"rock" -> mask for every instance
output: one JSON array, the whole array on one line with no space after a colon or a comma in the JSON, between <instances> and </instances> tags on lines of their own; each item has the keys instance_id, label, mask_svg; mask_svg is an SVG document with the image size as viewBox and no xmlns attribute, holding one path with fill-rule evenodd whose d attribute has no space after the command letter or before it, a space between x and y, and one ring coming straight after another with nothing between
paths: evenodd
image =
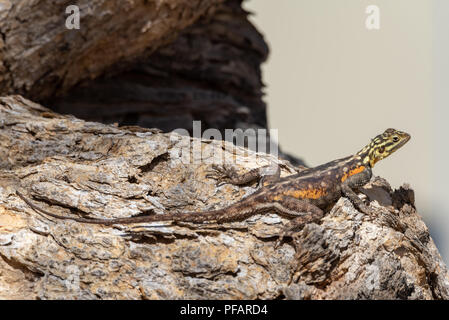
<instances>
[{"instance_id":1,"label":"rock","mask_svg":"<svg viewBox=\"0 0 449 320\"><path fill-rule=\"evenodd\" d=\"M205 140L133 127L129 128L83 121L71 116L62 116L19 96L0 97L0 299L350 299L448 299L449 278L447 270L424 223L415 210L412 190L407 185L394 192L385 180L376 178L366 188L375 215L368 216L357 211L346 198L341 198L320 223L306 225L294 240L288 238L277 250L274 245L280 230L288 220L273 213L253 216L245 220L220 225L159 222L109 226L83 224L68 220L59 220L40 215L21 200L14 191L20 190L39 206L56 214L107 218L124 217L162 211L196 211L227 206L256 190L256 184L239 187L228 184L217 186L216 181L205 176L214 159L236 157L235 167L242 172L264 165L276 163L281 165L283 177L298 170L287 162L266 154L258 154L223 141ZM201 149L205 158L194 158L192 144Z\"/></svg>"},{"instance_id":2,"label":"rock","mask_svg":"<svg viewBox=\"0 0 449 320\"><path fill-rule=\"evenodd\" d=\"M66 29L66 20L69 16L65 9L73 3L65 1L29 0L4 0L0 5L0 94L21 94L34 100L39 100L63 93L81 81L95 78L106 73L117 72L138 59L147 56L157 48L174 40L179 32L196 21L200 16L213 14L213 9L224 0L136 0L132 1L114 0L100 0L96 1L82 0L76 2L80 13L80 29Z\"/></svg>"}]
</instances>

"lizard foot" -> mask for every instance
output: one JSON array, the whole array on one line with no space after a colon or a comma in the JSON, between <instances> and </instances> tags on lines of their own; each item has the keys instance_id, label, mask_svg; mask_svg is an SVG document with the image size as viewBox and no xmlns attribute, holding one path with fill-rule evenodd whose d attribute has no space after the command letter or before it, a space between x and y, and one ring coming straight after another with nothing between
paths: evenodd
<instances>
[{"instance_id":1,"label":"lizard foot","mask_svg":"<svg viewBox=\"0 0 449 320\"><path fill-rule=\"evenodd\" d=\"M298 229L302 229L303 225L293 225L295 226L290 225L286 227L285 227L281 234L280 233L279 237L274 246L275 250L276 248L277 250L284 240L285 237L289 237L293 239L294 241L298 240L300 230L296 230Z\"/></svg>"},{"instance_id":2,"label":"lizard foot","mask_svg":"<svg viewBox=\"0 0 449 320\"><path fill-rule=\"evenodd\" d=\"M278 249L283 241L284 236L285 235L281 234L276 242L275 241L274 249Z\"/></svg>"},{"instance_id":3,"label":"lizard foot","mask_svg":"<svg viewBox=\"0 0 449 320\"><path fill-rule=\"evenodd\" d=\"M363 213L370 216L374 216L376 214L374 210L369 206L365 204L360 204L356 206L356 210L357 209Z\"/></svg>"},{"instance_id":4,"label":"lizard foot","mask_svg":"<svg viewBox=\"0 0 449 320\"><path fill-rule=\"evenodd\" d=\"M206 178L209 178L217 180L217 186L221 186L221 185L230 183L231 184L236 184L234 180L237 175L237 173L235 169L229 166L225 165L221 166L214 164L213 164L211 169L210 169L206 175Z\"/></svg>"}]
</instances>

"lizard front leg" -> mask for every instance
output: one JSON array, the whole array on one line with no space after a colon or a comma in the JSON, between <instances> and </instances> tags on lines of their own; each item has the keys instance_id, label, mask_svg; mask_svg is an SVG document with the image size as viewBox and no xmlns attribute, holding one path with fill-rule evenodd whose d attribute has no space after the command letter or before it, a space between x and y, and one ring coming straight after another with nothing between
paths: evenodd
<instances>
[{"instance_id":1,"label":"lizard front leg","mask_svg":"<svg viewBox=\"0 0 449 320\"><path fill-rule=\"evenodd\" d=\"M212 165L212 171L205 176L208 178L212 178L217 180L221 180L220 184L226 183L230 183L236 185L244 185L250 183L254 181L259 181L259 184L264 186L272 183L280 179L280 167L278 166L274 167L269 165L258 168L251 169L251 170L243 174L238 174L236 170L229 166L223 165L225 166Z\"/></svg>"},{"instance_id":2,"label":"lizard front leg","mask_svg":"<svg viewBox=\"0 0 449 320\"><path fill-rule=\"evenodd\" d=\"M357 189L363 186L370 181L372 174L371 168L368 168L363 171L349 177L341 184L341 188L343 195L349 199L357 209L366 214L371 214L371 211L369 207L365 205L365 204L358 196L354 191L354 189Z\"/></svg>"}]
</instances>

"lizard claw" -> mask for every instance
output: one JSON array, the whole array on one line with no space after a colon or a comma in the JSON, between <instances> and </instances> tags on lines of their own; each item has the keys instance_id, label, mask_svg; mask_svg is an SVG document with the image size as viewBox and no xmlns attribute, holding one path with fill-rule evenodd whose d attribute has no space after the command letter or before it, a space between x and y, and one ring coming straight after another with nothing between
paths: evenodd
<instances>
[{"instance_id":1,"label":"lizard claw","mask_svg":"<svg viewBox=\"0 0 449 320\"><path fill-rule=\"evenodd\" d=\"M287 234L287 232L283 231L285 232L282 232L279 236L279 237L275 243L274 248L274 249L278 249L282 243L284 239L284 238Z\"/></svg>"},{"instance_id":2,"label":"lizard claw","mask_svg":"<svg viewBox=\"0 0 449 320\"><path fill-rule=\"evenodd\" d=\"M219 181L216 186L220 186L231 182L231 177L233 173L233 169L232 168L228 168L224 165L220 166L213 164L212 167L206 175L206 178L214 179Z\"/></svg>"},{"instance_id":3,"label":"lizard claw","mask_svg":"<svg viewBox=\"0 0 449 320\"><path fill-rule=\"evenodd\" d=\"M274 246L274 248L275 250L279 248L281 243L282 243L283 237L281 236L276 242Z\"/></svg>"},{"instance_id":4,"label":"lizard claw","mask_svg":"<svg viewBox=\"0 0 449 320\"><path fill-rule=\"evenodd\" d=\"M360 205L359 208L360 211L365 214L371 216L375 215L375 211L368 206L364 204L365 205Z\"/></svg>"},{"instance_id":5,"label":"lizard claw","mask_svg":"<svg viewBox=\"0 0 449 320\"><path fill-rule=\"evenodd\" d=\"M220 186L224 185L228 183L225 181L219 181L221 182L217 182L216 185L218 187L222 187Z\"/></svg>"}]
</instances>

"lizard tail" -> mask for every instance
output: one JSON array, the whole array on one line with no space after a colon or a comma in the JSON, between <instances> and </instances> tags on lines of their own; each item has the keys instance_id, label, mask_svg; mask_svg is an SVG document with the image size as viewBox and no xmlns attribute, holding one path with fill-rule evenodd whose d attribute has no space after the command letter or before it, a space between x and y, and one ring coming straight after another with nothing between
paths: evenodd
<instances>
[{"instance_id":1,"label":"lizard tail","mask_svg":"<svg viewBox=\"0 0 449 320\"><path fill-rule=\"evenodd\" d=\"M197 223L210 222L216 222L218 223L235 221L242 220L247 217L254 213L256 206L257 198L249 196L227 207L219 209L207 211L191 212L185 212L175 213L167 220Z\"/></svg>"},{"instance_id":2,"label":"lizard tail","mask_svg":"<svg viewBox=\"0 0 449 320\"><path fill-rule=\"evenodd\" d=\"M224 222L242 219L250 215L253 211L251 204L255 201L253 197L247 197L228 207L221 209L199 212L186 212L161 214L110 219L85 218L79 217L62 216L43 209L33 203L23 195L23 194L16 190L16 194L30 207L37 212L54 218L66 220L71 220L82 223L107 225L122 224L163 221L177 221L197 223L210 222L214 221L219 222Z\"/></svg>"}]
</instances>

